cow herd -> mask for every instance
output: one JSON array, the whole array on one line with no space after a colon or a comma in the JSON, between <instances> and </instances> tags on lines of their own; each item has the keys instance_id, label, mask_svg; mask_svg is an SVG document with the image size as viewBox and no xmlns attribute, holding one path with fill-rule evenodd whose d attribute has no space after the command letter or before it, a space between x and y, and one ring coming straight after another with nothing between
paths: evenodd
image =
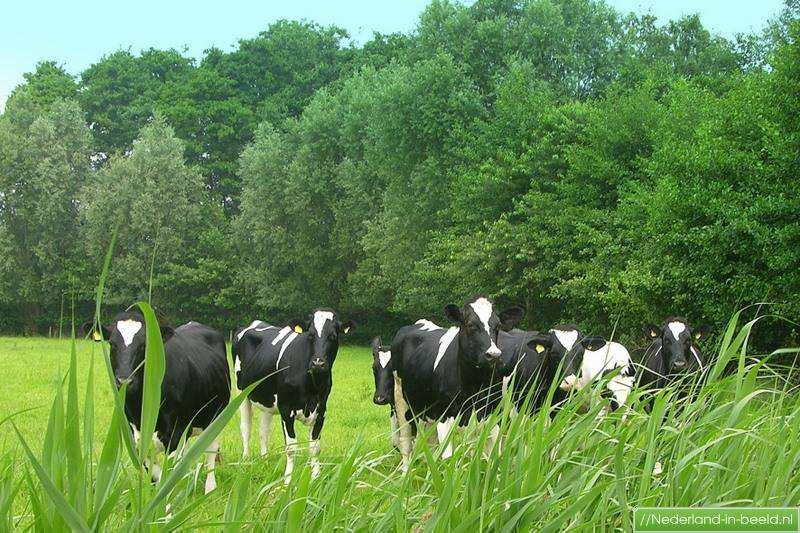
<instances>
[{"instance_id":1,"label":"cow herd","mask_svg":"<svg viewBox=\"0 0 800 533\"><path fill-rule=\"evenodd\" d=\"M417 429L428 428L428 434L442 444L442 459L451 456L453 427L466 424L473 416L481 422L509 396L513 415L534 413L543 407L557 408L571 392L602 380L599 416L624 406L633 386L660 387L674 379L702 370L705 364L696 342L705 333L678 316L646 329L649 344L641 361L636 364L623 344L584 334L576 325L559 324L544 332L516 329L525 311L515 306L498 312L490 298L475 297L462 306L447 305L444 310L452 325L446 328L424 319L399 329L387 345L377 336L372 342L375 404L390 406L392 444L401 452L401 470L408 470ZM290 481L298 448L295 421L309 427L309 450L312 478L320 473L320 439L326 416L327 403L333 384L331 377L341 338L353 329L354 323L341 320L332 309L318 308L306 320L278 326L258 320L235 331L232 340L232 357L238 389L256 384L240 407L243 456L250 454L250 434L253 413L257 412L261 455L267 454L273 415L280 415L286 453L285 482ZM176 328L160 326L167 361L154 438L156 449L178 454L183 437L206 428L230 400L230 374L223 335L195 321ZM125 412L136 440L139 436L145 353L146 325L142 315L124 311L101 331L110 344L111 363L118 386L126 385ZM220 447L217 440L206 451L206 493L216 488L214 469ZM499 426L490 429L487 449L494 447L499 435ZM154 480L161 476L158 464L147 465Z\"/></svg>"}]
</instances>

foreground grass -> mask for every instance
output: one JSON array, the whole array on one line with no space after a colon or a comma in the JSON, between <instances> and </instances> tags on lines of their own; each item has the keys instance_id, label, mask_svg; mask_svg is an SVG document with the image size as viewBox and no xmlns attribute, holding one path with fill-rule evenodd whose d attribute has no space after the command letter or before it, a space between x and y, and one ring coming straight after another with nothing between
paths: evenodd
<instances>
[{"instance_id":1,"label":"foreground grass","mask_svg":"<svg viewBox=\"0 0 800 533\"><path fill-rule=\"evenodd\" d=\"M75 362L81 371L65 383L66 408L50 407L59 359L65 372L68 366L60 352L69 353L68 342L6 339L0 347L0 372L26 383L0 397L3 413L39 406L14 418L24 438L37 448L24 464L23 451L13 445L0 465L0 518L0 527L34 527L41 530L79 528L140 530L186 528L237 530L246 525L258 530L287 529L404 530L419 527L432 531L491 529L496 530L630 529L632 508L645 505L738 505L779 506L800 504L800 395L785 378L788 369L778 372L745 356L751 323L741 328L732 320L703 384L691 383L695 393L684 398L675 388L652 395L635 391L631 409L624 421L620 413L598 420L595 416L598 407L580 415L578 411L592 390L575 398L550 421L547 415L509 417L506 407L493 419L502 425L502 451L483 461L481 454L489 426L473 426L457 438L454 458L441 462L421 438L409 476L400 476L395 469L398 459L387 441L387 412L370 404L371 382L369 351L346 348L336 362L334 391L323 441L323 459L327 464L320 479L310 480L308 468L298 468L290 486L283 487L279 431L273 431L274 454L242 464L239 459L238 420L235 416L223 431L224 460L218 471L219 489L205 497L195 475L174 465L173 485L149 486L136 462L121 451L113 418L113 398L101 372L84 405L94 403L93 413L80 412L95 446L84 443L82 461L80 439L69 419L77 417L78 382L85 383L87 362L101 355L92 345L80 343ZM52 447L54 428L63 427L64 453ZM7 422L0 427L5 442L15 441ZM81 490L94 490L94 506L90 505ZM653 476L655 463L663 465L663 474ZM652 400L652 413L645 413L644 402ZM734 368L733 374L723 377L724 368ZM53 457L63 458L63 464L54 464ZM30 362L38 347L38 361Z\"/></svg>"}]
</instances>

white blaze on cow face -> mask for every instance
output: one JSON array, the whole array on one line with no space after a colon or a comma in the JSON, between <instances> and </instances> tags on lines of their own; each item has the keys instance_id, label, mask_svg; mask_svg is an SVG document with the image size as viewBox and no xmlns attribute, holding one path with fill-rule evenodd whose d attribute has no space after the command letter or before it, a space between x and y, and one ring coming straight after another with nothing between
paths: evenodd
<instances>
[{"instance_id":1,"label":"white blaze on cow face","mask_svg":"<svg viewBox=\"0 0 800 533\"><path fill-rule=\"evenodd\" d=\"M329 311L315 311L313 318L314 327L316 331L318 336L321 337L324 326L327 320L331 320L332 321L334 317L334 313Z\"/></svg>"},{"instance_id":2,"label":"white blaze on cow face","mask_svg":"<svg viewBox=\"0 0 800 533\"><path fill-rule=\"evenodd\" d=\"M436 358L435 359L433 368L436 369L438 365L445 353L449 346L456 337L459 331L459 327L450 327L439 340L439 346Z\"/></svg>"},{"instance_id":3,"label":"white blaze on cow face","mask_svg":"<svg viewBox=\"0 0 800 533\"><path fill-rule=\"evenodd\" d=\"M487 334L490 340L490 346L486 353L493 355L500 355L500 350L496 345L492 337L490 328L489 321L493 313L493 304L487 299L482 297L469 304L482 323Z\"/></svg>"},{"instance_id":4,"label":"white blaze on cow face","mask_svg":"<svg viewBox=\"0 0 800 533\"><path fill-rule=\"evenodd\" d=\"M683 322L677 321L673 321L668 324L668 327L672 334L675 340L679 340L680 334L686 330L686 326Z\"/></svg>"},{"instance_id":5,"label":"white blaze on cow face","mask_svg":"<svg viewBox=\"0 0 800 533\"><path fill-rule=\"evenodd\" d=\"M132 343L133 339L138 331L140 331L142 327L142 322L130 319L128 320L121 320L117 322L117 329L120 333L123 339L123 341L126 347Z\"/></svg>"},{"instance_id":6,"label":"white blaze on cow face","mask_svg":"<svg viewBox=\"0 0 800 533\"><path fill-rule=\"evenodd\" d=\"M391 351L379 351L378 353L379 363L383 369L389 363L391 359Z\"/></svg>"},{"instance_id":7,"label":"white blaze on cow face","mask_svg":"<svg viewBox=\"0 0 800 533\"><path fill-rule=\"evenodd\" d=\"M551 330L556 337L560 343L567 351L571 350L577 340L578 336L578 332L575 330Z\"/></svg>"}]
</instances>

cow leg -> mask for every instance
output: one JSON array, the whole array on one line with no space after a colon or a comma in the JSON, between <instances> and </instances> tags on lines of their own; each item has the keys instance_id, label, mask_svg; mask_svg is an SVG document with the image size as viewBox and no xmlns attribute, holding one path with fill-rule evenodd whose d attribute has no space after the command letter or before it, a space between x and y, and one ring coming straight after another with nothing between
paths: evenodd
<instances>
[{"instance_id":1,"label":"cow leg","mask_svg":"<svg viewBox=\"0 0 800 533\"><path fill-rule=\"evenodd\" d=\"M423 423L424 431L427 436L427 443L431 446L436 446L439 442L436 428L434 422L430 421L424 421Z\"/></svg>"},{"instance_id":2,"label":"cow leg","mask_svg":"<svg viewBox=\"0 0 800 533\"><path fill-rule=\"evenodd\" d=\"M239 412L240 410L240 429L242 438L243 448L242 455L245 457L249 456L249 447L252 418L252 403L247 397L240 405Z\"/></svg>"},{"instance_id":3,"label":"cow leg","mask_svg":"<svg viewBox=\"0 0 800 533\"><path fill-rule=\"evenodd\" d=\"M286 452L286 465L284 475L284 482L287 486L290 482L294 466L294 456L297 450L297 442L294 427L294 419L288 413L285 415L281 412Z\"/></svg>"},{"instance_id":4,"label":"cow leg","mask_svg":"<svg viewBox=\"0 0 800 533\"><path fill-rule=\"evenodd\" d=\"M401 455L401 471L405 472L409 471L412 443L411 428L407 415L409 408L404 398L402 386L402 381L395 372L395 384L394 391L395 409L397 420L399 437L398 438L399 447Z\"/></svg>"},{"instance_id":5,"label":"cow leg","mask_svg":"<svg viewBox=\"0 0 800 533\"><path fill-rule=\"evenodd\" d=\"M442 452L442 459L447 459L451 457L453 453L453 449L452 442L448 441L448 437L449 437L455 424L455 420L452 416L441 422L437 422L437 432L439 443L447 443Z\"/></svg>"},{"instance_id":6,"label":"cow leg","mask_svg":"<svg viewBox=\"0 0 800 533\"><path fill-rule=\"evenodd\" d=\"M394 448L399 448L399 440L398 423L396 410L392 406L390 414L391 436L391 441Z\"/></svg>"},{"instance_id":7,"label":"cow leg","mask_svg":"<svg viewBox=\"0 0 800 533\"><path fill-rule=\"evenodd\" d=\"M215 468L217 457L219 450L219 440L215 439L208 448L205 453L206 470L205 493L207 494L216 489Z\"/></svg>"},{"instance_id":8,"label":"cow leg","mask_svg":"<svg viewBox=\"0 0 800 533\"><path fill-rule=\"evenodd\" d=\"M268 410L263 410L260 415L259 427L260 445L260 452L262 456L266 455L268 451L269 437L273 413Z\"/></svg>"},{"instance_id":9,"label":"cow leg","mask_svg":"<svg viewBox=\"0 0 800 533\"><path fill-rule=\"evenodd\" d=\"M321 431L324 424L325 412L322 411L318 413L311 430L311 438L309 444L309 449L311 468L312 468L311 475L312 479L318 478L321 467L318 457L321 449L320 442Z\"/></svg>"},{"instance_id":10,"label":"cow leg","mask_svg":"<svg viewBox=\"0 0 800 533\"><path fill-rule=\"evenodd\" d=\"M491 429L486 441L485 446L484 453L484 457L489 458L493 449L497 446L497 454L500 455L501 453L501 447L502 443L500 439L500 429L499 424L495 424Z\"/></svg>"}]
</instances>

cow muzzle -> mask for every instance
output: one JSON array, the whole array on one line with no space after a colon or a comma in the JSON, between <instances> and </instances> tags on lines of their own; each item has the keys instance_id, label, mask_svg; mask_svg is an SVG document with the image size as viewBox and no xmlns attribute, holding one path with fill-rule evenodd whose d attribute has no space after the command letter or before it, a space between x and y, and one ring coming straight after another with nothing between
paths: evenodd
<instances>
[{"instance_id":1,"label":"cow muzzle","mask_svg":"<svg viewBox=\"0 0 800 533\"><path fill-rule=\"evenodd\" d=\"M373 402L377 405L385 405L389 403L388 397L383 395L379 394L376 393L373 398Z\"/></svg>"},{"instance_id":2,"label":"cow muzzle","mask_svg":"<svg viewBox=\"0 0 800 533\"><path fill-rule=\"evenodd\" d=\"M327 362L323 359L318 357L314 357L311 362L309 371L312 373L318 373L325 372L329 370L329 366Z\"/></svg>"},{"instance_id":3,"label":"cow muzzle","mask_svg":"<svg viewBox=\"0 0 800 533\"><path fill-rule=\"evenodd\" d=\"M671 365L671 369L673 372L680 371L686 368L687 364L686 360L682 359L678 359L678 360L673 361Z\"/></svg>"}]
</instances>

